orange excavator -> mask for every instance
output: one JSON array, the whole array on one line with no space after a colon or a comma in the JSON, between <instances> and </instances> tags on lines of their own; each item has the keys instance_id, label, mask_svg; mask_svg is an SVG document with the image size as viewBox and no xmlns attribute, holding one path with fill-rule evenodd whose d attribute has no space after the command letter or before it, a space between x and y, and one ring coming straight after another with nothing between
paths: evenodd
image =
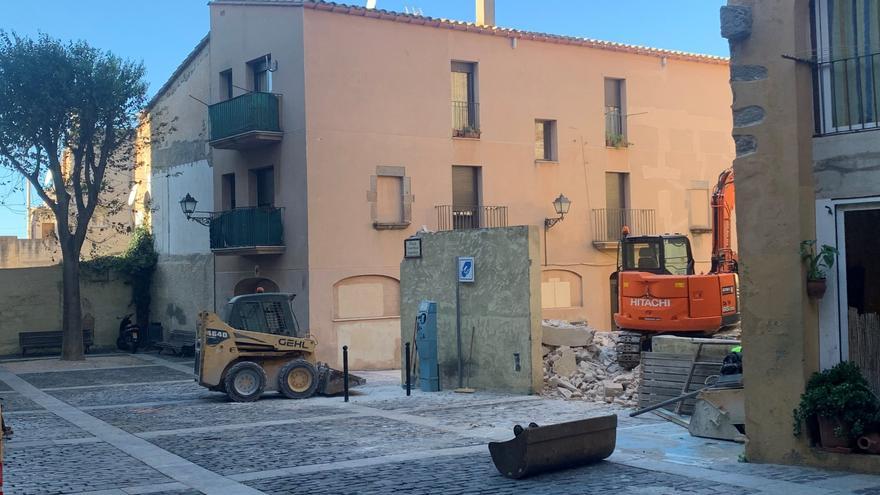
<instances>
[{"instance_id":1,"label":"orange excavator","mask_svg":"<svg viewBox=\"0 0 880 495\"><path fill-rule=\"evenodd\" d=\"M630 370L639 364L641 351L650 349L650 336L664 334L706 337L725 329L739 325L740 315L739 305L738 258L732 246L732 219L735 203L734 174L731 167L721 173L712 194L711 203L713 241L710 273L695 274L694 261L689 238L682 234L670 234L647 236L629 236L627 226L619 246L617 279L618 293L618 312L614 314L614 322L621 332L617 347L618 364Z\"/></svg>"}]
</instances>

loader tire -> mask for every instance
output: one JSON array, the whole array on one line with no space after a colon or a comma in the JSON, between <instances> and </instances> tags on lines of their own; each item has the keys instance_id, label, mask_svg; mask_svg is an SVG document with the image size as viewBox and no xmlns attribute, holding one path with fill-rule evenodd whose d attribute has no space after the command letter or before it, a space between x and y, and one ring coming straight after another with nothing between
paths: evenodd
<instances>
[{"instance_id":1,"label":"loader tire","mask_svg":"<svg viewBox=\"0 0 880 495\"><path fill-rule=\"evenodd\" d=\"M257 363L250 361L243 361L233 365L227 372L223 383L227 396L232 400L236 402L253 402L260 398L265 388L267 380L267 376L265 370Z\"/></svg>"},{"instance_id":2,"label":"loader tire","mask_svg":"<svg viewBox=\"0 0 880 495\"><path fill-rule=\"evenodd\" d=\"M310 397L314 395L318 386L318 373L316 367L309 362L302 359L295 359L285 364L279 372L278 379L278 388L285 397L293 399L301 399Z\"/></svg>"}]
</instances>

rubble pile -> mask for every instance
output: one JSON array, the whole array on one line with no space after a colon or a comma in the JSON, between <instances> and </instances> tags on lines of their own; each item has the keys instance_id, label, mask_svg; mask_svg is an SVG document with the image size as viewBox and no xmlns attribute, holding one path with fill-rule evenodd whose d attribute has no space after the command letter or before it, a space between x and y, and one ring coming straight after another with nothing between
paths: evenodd
<instances>
[{"instance_id":1,"label":"rubble pile","mask_svg":"<svg viewBox=\"0 0 880 495\"><path fill-rule=\"evenodd\" d=\"M628 372L616 363L617 332L599 332L582 322L571 323L557 320L544 320L544 390L543 395L571 400L611 403L626 407L636 407L640 372L640 366Z\"/></svg>"}]
</instances>

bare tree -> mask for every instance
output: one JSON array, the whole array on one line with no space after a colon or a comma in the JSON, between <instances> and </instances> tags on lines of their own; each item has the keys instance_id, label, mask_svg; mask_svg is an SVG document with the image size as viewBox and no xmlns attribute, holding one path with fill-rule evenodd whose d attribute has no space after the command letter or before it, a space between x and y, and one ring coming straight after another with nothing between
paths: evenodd
<instances>
[{"instance_id":1,"label":"bare tree","mask_svg":"<svg viewBox=\"0 0 880 495\"><path fill-rule=\"evenodd\" d=\"M143 64L124 60L110 53L99 50L82 41L66 43L44 35L31 39L0 31L0 166L22 175L54 215L62 258L63 286L62 328L64 337L61 357L65 360L83 359L82 321L80 297L80 260L82 247L95 209L102 204L118 207L118 199L102 197L109 187L105 182L108 171L134 168L134 154L139 113L145 102L146 88Z\"/></svg>"}]
</instances>

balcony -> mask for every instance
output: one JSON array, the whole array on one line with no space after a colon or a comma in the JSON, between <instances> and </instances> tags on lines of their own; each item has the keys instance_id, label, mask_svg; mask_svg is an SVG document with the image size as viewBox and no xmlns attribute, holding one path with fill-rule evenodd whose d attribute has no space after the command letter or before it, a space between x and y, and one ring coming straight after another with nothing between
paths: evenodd
<instances>
[{"instance_id":1,"label":"balcony","mask_svg":"<svg viewBox=\"0 0 880 495\"><path fill-rule=\"evenodd\" d=\"M481 133L479 127L479 104L473 101L452 101L452 108L453 137L464 138L479 138Z\"/></svg>"},{"instance_id":2,"label":"balcony","mask_svg":"<svg viewBox=\"0 0 880 495\"><path fill-rule=\"evenodd\" d=\"M598 249L615 249L622 236L622 230L624 226L628 227L631 235L655 235L655 210L651 209L592 209L593 245Z\"/></svg>"},{"instance_id":3,"label":"balcony","mask_svg":"<svg viewBox=\"0 0 880 495\"><path fill-rule=\"evenodd\" d=\"M437 231L443 231L469 229L508 227L507 206L470 206L448 205L435 206L437 217Z\"/></svg>"},{"instance_id":4,"label":"balcony","mask_svg":"<svg viewBox=\"0 0 880 495\"><path fill-rule=\"evenodd\" d=\"M209 106L209 115L211 123L211 131L210 146L219 149L232 149L239 150L258 147L276 143L282 140L283 135L280 124L280 95L269 93L255 92L246 94Z\"/></svg>"},{"instance_id":5,"label":"balcony","mask_svg":"<svg viewBox=\"0 0 880 495\"><path fill-rule=\"evenodd\" d=\"M283 208L272 208L253 207L249 208L240 208L216 213L210 223L210 246L213 253L219 255L255 255L278 254L283 253L285 249L283 234Z\"/></svg>"},{"instance_id":6,"label":"balcony","mask_svg":"<svg viewBox=\"0 0 880 495\"><path fill-rule=\"evenodd\" d=\"M815 67L815 75L816 135L821 136L880 129L880 84L880 52L871 54L816 62Z\"/></svg>"}]
</instances>

